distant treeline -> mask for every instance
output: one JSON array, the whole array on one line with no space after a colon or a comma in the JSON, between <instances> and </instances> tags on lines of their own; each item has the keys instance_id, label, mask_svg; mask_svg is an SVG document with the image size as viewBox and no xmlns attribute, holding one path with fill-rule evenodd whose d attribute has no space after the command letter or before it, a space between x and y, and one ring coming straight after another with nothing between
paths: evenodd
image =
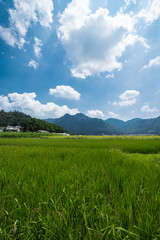
<instances>
[{"instance_id":1,"label":"distant treeline","mask_svg":"<svg viewBox=\"0 0 160 240\"><path fill-rule=\"evenodd\" d=\"M1 110L0 113L0 127L4 127L4 129L8 126L19 126L23 127L23 131L26 132L35 132L39 130L43 130L48 131L52 133L54 132L58 133L67 132L63 129L64 128L55 124L49 123L48 123L45 121L39 119L33 118L30 116L20 112L16 111L10 112L6 112L3 110Z\"/></svg>"}]
</instances>

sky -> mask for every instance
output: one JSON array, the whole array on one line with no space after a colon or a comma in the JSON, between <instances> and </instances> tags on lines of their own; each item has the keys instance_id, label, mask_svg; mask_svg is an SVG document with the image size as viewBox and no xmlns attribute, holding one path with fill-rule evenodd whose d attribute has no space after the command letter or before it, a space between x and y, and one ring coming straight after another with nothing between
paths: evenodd
<instances>
[{"instance_id":1,"label":"sky","mask_svg":"<svg viewBox=\"0 0 160 240\"><path fill-rule=\"evenodd\" d=\"M80 112L89 116L103 119L114 118L125 120L136 118L154 118L160 116L160 0L154 0L65 0L0 0L0 110L11 111L16 110L40 119L53 118L58 118L67 113L73 115Z\"/></svg>"}]
</instances>

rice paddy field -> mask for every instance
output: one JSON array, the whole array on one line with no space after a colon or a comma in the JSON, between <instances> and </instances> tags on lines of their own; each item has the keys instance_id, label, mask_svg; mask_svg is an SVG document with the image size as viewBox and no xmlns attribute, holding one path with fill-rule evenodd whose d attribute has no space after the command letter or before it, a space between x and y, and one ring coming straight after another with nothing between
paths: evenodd
<instances>
[{"instance_id":1,"label":"rice paddy field","mask_svg":"<svg viewBox=\"0 0 160 240\"><path fill-rule=\"evenodd\" d=\"M130 240L134 239L139 240L156 240L160 239L160 137L76 137L42 136L40 138L28 135L26 138L14 135L8 137L3 135L0 139L0 239L35 240L59 240L63 239L68 240L91 240L97 239L120 240L125 239Z\"/></svg>"}]
</instances>

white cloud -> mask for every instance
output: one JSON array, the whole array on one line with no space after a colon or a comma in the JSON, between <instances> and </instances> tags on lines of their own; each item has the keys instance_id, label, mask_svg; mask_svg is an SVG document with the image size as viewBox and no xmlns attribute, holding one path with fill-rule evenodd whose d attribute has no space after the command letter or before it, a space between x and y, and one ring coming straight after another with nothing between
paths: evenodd
<instances>
[{"instance_id":1,"label":"white cloud","mask_svg":"<svg viewBox=\"0 0 160 240\"><path fill-rule=\"evenodd\" d=\"M106 75L105 79L106 77L107 79L110 78L114 78L115 76L113 73L111 74Z\"/></svg>"},{"instance_id":2,"label":"white cloud","mask_svg":"<svg viewBox=\"0 0 160 240\"><path fill-rule=\"evenodd\" d=\"M144 105L141 109L142 112L152 112L150 113L158 111L158 109L154 107L154 108L151 109L149 106L150 105Z\"/></svg>"},{"instance_id":3,"label":"white cloud","mask_svg":"<svg viewBox=\"0 0 160 240\"><path fill-rule=\"evenodd\" d=\"M35 69L36 70L38 66L38 63L36 61L32 60L30 60L27 66L28 66Z\"/></svg>"},{"instance_id":4,"label":"white cloud","mask_svg":"<svg viewBox=\"0 0 160 240\"><path fill-rule=\"evenodd\" d=\"M135 98L138 96L139 96L140 92L135 90L128 90L126 91L118 97L123 100L127 100Z\"/></svg>"},{"instance_id":5,"label":"white cloud","mask_svg":"<svg viewBox=\"0 0 160 240\"><path fill-rule=\"evenodd\" d=\"M122 107L129 106L131 106L135 104L136 103L136 99L140 94L140 92L135 90L126 90L124 93L119 96L119 98L123 101L117 102L118 101L113 102L114 107L115 106L118 105Z\"/></svg>"},{"instance_id":6,"label":"white cloud","mask_svg":"<svg viewBox=\"0 0 160 240\"><path fill-rule=\"evenodd\" d=\"M24 94L12 93L8 94L8 96L0 96L0 109L4 109L6 111L18 110L25 113L38 118L57 118L62 116L67 113L73 115L79 112L78 111L77 109L69 109L66 105L60 106L57 105L52 102L48 102L47 104L43 104L39 102L39 101L34 98L36 98L36 94L33 92L31 93L22 93Z\"/></svg>"},{"instance_id":7,"label":"white cloud","mask_svg":"<svg viewBox=\"0 0 160 240\"><path fill-rule=\"evenodd\" d=\"M31 22L35 22L34 23L38 22L43 26L48 27L52 24L53 20L53 4L52 0L27 0L29 1L23 0L14 0L14 9L9 9L10 19L10 21L12 25L21 36L25 36L31 24Z\"/></svg>"},{"instance_id":8,"label":"white cloud","mask_svg":"<svg viewBox=\"0 0 160 240\"><path fill-rule=\"evenodd\" d=\"M120 12L121 12L125 11L128 7L129 6L132 4L136 4L136 0L124 0L125 6L124 6L120 8Z\"/></svg>"},{"instance_id":9,"label":"white cloud","mask_svg":"<svg viewBox=\"0 0 160 240\"><path fill-rule=\"evenodd\" d=\"M118 118L119 116L119 115L111 111L108 111L109 116L112 118Z\"/></svg>"},{"instance_id":10,"label":"white cloud","mask_svg":"<svg viewBox=\"0 0 160 240\"><path fill-rule=\"evenodd\" d=\"M153 66L157 66L160 65L160 56L159 56L155 58L150 60L149 63L149 64L144 66L143 69L145 69L149 68Z\"/></svg>"},{"instance_id":11,"label":"white cloud","mask_svg":"<svg viewBox=\"0 0 160 240\"><path fill-rule=\"evenodd\" d=\"M137 42L141 42L145 47L148 47L144 39L137 35L135 28L136 21L132 14L124 14L119 12L113 17L109 15L109 11L107 9L99 8L95 13L91 13L89 6L89 0L73 0L67 7L61 15L59 20L61 25L59 28L58 35L67 53L68 59L72 62L72 66L71 71L73 76L79 78L85 78L92 75L98 74L101 72L111 72L116 69L117 70L121 70L123 64L118 60L122 55L126 49L126 46L133 45Z\"/></svg>"},{"instance_id":12,"label":"white cloud","mask_svg":"<svg viewBox=\"0 0 160 240\"><path fill-rule=\"evenodd\" d=\"M6 110L7 111L11 110L11 106L12 106L10 102L9 101L8 97L6 96L0 96L0 109Z\"/></svg>"},{"instance_id":13,"label":"white cloud","mask_svg":"<svg viewBox=\"0 0 160 240\"><path fill-rule=\"evenodd\" d=\"M14 8L8 10L9 15L10 27L11 28L3 28L4 34L0 34L1 39L2 37L6 42L6 43L12 46L16 43L20 49L21 47L22 49L24 42L25 44L25 40L24 40L28 30L32 23L36 23L39 22L41 26L46 27L50 27L53 22L53 4L52 0L13 0L14 6ZM14 41L9 41L7 35L10 35L13 40L14 37Z\"/></svg>"},{"instance_id":14,"label":"white cloud","mask_svg":"<svg viewBox=\"0 0 160 240\"><path fill-rule=\"evenodd\" d=\"M18 41L16 43L19 49L22 49L24 45L26 42L24 38L22 37L20 37Z\"/></svg>"},{"instance_id":15,"label":"white cloud","mask_svg":"<svg viewBox=\"0 0 160 240\"><path fill-rule=\"evenodd\" d=\"M123 1L127 4L125 5L128 6L133 3L134 4L136 4L136 0L125 0Z\"/></svg>"},{"instance_id":16,"label":"white cloud","mask_svg":"<svg viewBox=\"0 0 160 240\"><path fill-rule=\"evenodd\" d=\"M140 18L144 19L145 23L150 24L151 24L160 17L160 1L158 0L148 0L147 3L147 4L146 8L142 9L137 16L139 18Z\"/></svg>"},{"instance_id":17,"label":"white cloud","mask_svg":"<svg viewBox=\"0 0 160 240\"><path fill-rule=\"evenodd\" d=\"M71 31L77 30L79 29L83 26L87 16L91 14L91 11L89 7L90 1L90 0L74 0L70 3L69 3L67 7L61 15L60 17L60 21L61 25L59 29L58 36L59 34L60 39L69 40Z\"/></svg>"},{"instance_id":18,"label":"white cloud","mask_svg":"<svg viewBox=\"0 0 160 240\"><path fill-rule=\"evenodd\" d=\"M121 101L117 104L120 104L118 105L122 107L127 106L131 106L135 104L136 102L136 98L134 98L130 100Z\"/></svg>"},{"instance_id":19,"label":"white cloud","mask_svg":"<svg viewBox=\"0 0 160 240\"><path fill-rule=\"evenodd\" d=\"M34 46L34 52L36 57L39 58L42 56L41 52L41 48L43 45L42 41L36 37L34 38L35 42L33 48Z\"/></svg>"},{"instance_id":20,"label":"white cloud","mask_svg":"<svg viewBox=\"0 0 160 240\"><path fill-rule=\"evenodd\" d=\"M72 87L68 86L60 85L62 86L58 86L54 89L49 89L49 92L50 94L55 96L56 97L64 98L74 100L79 100L80 98L80 93L73 89Z\"/></svg>"},{"instance_id":21,"label":"white cloud","mask_svg":"<svg viewBox=\"0 0 160 240\"><path fill-rule=\"evenodd\" d=\"M0 26L0 37L9 45L13 47L13 45L14 47L16 43L16 39L11 30L12 29L6 28L2 28L4 27Z\"/></svg>"},{"instance_id":22,"label":"white cloud","mask_svg":"<svg viewBox=\"0 0 160 240\"><path fill-rule=\"evenodd\" d=\"M100 118L100 119L104 117L104 115L102 111L98 110L88 110L87 112L87 116L93 118Z\"/></svg>"}]
</instances>

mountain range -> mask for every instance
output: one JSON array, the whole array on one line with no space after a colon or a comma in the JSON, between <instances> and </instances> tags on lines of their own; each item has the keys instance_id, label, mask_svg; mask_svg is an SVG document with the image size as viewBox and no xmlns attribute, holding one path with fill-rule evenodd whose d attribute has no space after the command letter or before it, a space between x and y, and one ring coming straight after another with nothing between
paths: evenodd
<instances>
[{"instance_id":1,"label":"mountain range","mask_svg":"<svg viewBox=\"0 0 160 240\"><path fill-rule=\"evenodd\" d=\"M62 127L68 132L72 134L87 135L110 135L114 134L118 135L121 134L121 131L117 130L116 127L112 126L111 124L104 121L100 119L94 118L90 118L85 115L81 113L77 113L79 114L73 115L65 114L64 116L56 119L46 119L46 121L50 123L54 123L60 126L64 126Z\"/></svg>"},{"instance_id":2,"label":"mountain range","mask_svg":"<svg viewBox=\"0 0 160 240\"><path fill-rule=\"evenodd\" d=\"M160 117L156 117L158 118L147 119L143 119L137 118L130 120L126 121L126 122L124 121L112 118L105 120L109 123L116 127L125 134L160 134Z\"/></svg>"},{"instance_id":3,"label":"mountain range","mask_svg":"<svg viewBox=\"0 0 160 240\"><path fill-rule=\"evenodd\" d=\"M51 119L45 119L47 122L56 124L63 127L67 132L75 134L84 135L110 135L133 134L137 135L144 134L160 134L160 117L155 118L151 119L146 119L136 118L131 120L125 121L120 120L118 119L110 118L106 120L99 119L95 118L91 118L81 113L77 113L79 114L73 115L66 114L62 117L54 119L50 118Z\"/></svg>"},{"instance_id":4,"label":"mountain range","mask_svg":"<svg viewBox=\"0 0 160 240\"><path fill-rule=\"evenodd\" d=\"M81 113L74 115L65 114L64 116L59 118L53 119L52 118L43 120L37 119L23 113L17 111L11 112L4 112L2 109L0 112L0 127L5 127L9 125L13 126L20 125L24 128L24 131L38 131L39 129L44 130L51 132L65 132L65 130L71 134L86 135L128 135L135 134L133 135L147 134L160 135L160 117L149 119L145 119L137 118L127 121L123 121L118 119L112 118L105 120L95 118L91 118Z\"/></svg>"}]
</instances>

